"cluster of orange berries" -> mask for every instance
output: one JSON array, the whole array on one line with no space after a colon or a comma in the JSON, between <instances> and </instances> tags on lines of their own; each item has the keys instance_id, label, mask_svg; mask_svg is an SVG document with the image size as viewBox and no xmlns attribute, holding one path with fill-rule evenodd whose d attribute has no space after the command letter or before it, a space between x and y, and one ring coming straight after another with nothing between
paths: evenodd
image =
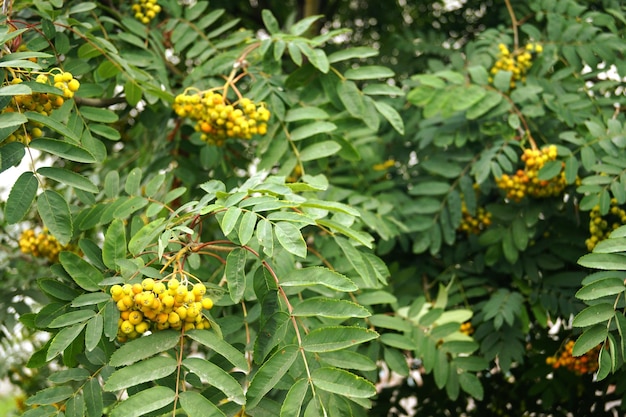
<instances>
[{"instance_id":1,"label":"cluster of orange berries","mask_svg":"<svg viewBox=\"0 0 626 417\"><path fill-rule=\"evenodd\" d=\"M573 357L572 352L575 342L570 339L560 351L561 352L546 358L546 363L556 369L563 367L579 375L595 372L598 368L598 357L600 352L601 346L599 345L583 355L578 357Z\"/></svg>"},{"instance_id":2,"label":"cluster of orange berries","mask_svg":"<svg viewBox=\"0 0 626 417\"><path fill-rule=\"evenodd\" d=\"M136 0L132 6L132 10L135 18L145 25L149 24L151 20L155 18L161 11L161 6L157 2L157 0Z\"/></svg>"},{"instance_id":3,"label":"cluster of orange berries","mask_svg":"<svg viewBox=\"0 0 626 417\"><path fill-rule=\"evenodd\" d=\"M558 175L549 180L540 180L538 177L538 172L547 162L556 160L557 156L557 149L555 145L551 145L542 149L525 149L521 158L525 164L525 168L517 170L513 175L504 174L499 178L496 179L496 185L506 192L506 197L511 200L518 202L522 200L526 195L536 198L544 198L561 195L567 184L563 168Z\"/></svg>"},{"instance_id":4,"label":"cluster of orange berries","mask_svg":"<svg viewBox=\"0 0 626 417\"><path fill-rule=\"evenodd\" d=\"M28 111L33 111L48 116L50 115L52 111L60 107L64 102L64 98L72 98L80 86L80 82L69 72L61 72L53 75L53 85L58 88L63 92L63 96L47 93L34 92L28 95L18 95L13 97L11 101L2 111L2 113L17 112L22 113ZM8 137L7 142L19 141L27 146L33 138L37 138L43 135L42 129L43 125L38 122L30 121L23 126ZM42 84L51 84L50 78L50 74L39 74L35 79L36 82ZM10 84L20 84L25 80L15 77Z\"/></svg>"},{"instance_id":5,"label":"cluster of orange berries","mask_svg":"<svg viewBox=\"0 0 626 417\"><path fill-rule=\"evenodd\" d=\"M254 134L264 135L267 131L267 123L270 117L270 111L263 105L258 105L248 98L242 98L237 102L230 104L228 100L219 93L210 91L193 94L181 94L176 96L173 108L179 117L188 117L196 122L195 130L201 133L201 139L207 143L221 146L227 138L251 139Z\"/></svg>"},{"instance_id":6,"label":"cluster of orange berries","mask_svg":"<svg viewBox=\"0 0 626 417\"><path fill-rule=\"evenodd\" d=\"M474 333L474 329L470 321L469 321L462 323L460 327L460 332L465 334L469 336L473 334Z\"/></svg>"},{"instance_id":7,"label":"cluster of orange berries","mask_svg":"<svg viewBox=\"0 0 626 417\"><path fill-rule=\"evenodd\" d=\"M122 343L138 337L148 331L164 330L169 328L178 330L209 329L210 325L208 320L202 313L203 309L210 310L213 306L213 300L206 295L206 288L204 284L198 282L189 288L185 282L181 282L175 278L170 279L167 283L158 282L151 278L146 278L141 283L118 285L113 285L110 289L110 293L120 312L120 318L118 322L118 341Z\"/></svg>"},{"instance_id":8,"label":"cluster of orange berries","mask_svg":"<svg viewBox=\"0 0 626 417\"><path fill-rule=\"evenodd\" d=\"M488 227L491 223L491 213L482 207L478 207L476 211L476 215L474 217L468 210L465 202L462 202L462 218L461 223L458 229L459 230L466 233L467 235L474 234L478 235Z\"/></svg>"},{"instance_id":9,"label":"cluster of orange berries","mask_svg":"<svg viewBox=\"0 0 626 417\"><path fill-rule=\"evenodd\" d=\"M26 229L19 238L19 246L21 251L26 254L31 254L36 257L46 258L53 263L58 261L59 253L62 251L76 251L76 247L73 245L61 245L56 238L45 229L41 233L37 234L31 229Z\"/></svg>"},{"instance_id":10,"label":"cluster of orange berries","mask_svg":"<svg viewBox=\"0 0 626 417\"><path fill-rule=\"evenodd\" d=\"M527 44L525 48L511 52L506 45L501 43L498 46L499 54L498 58L490 70L492 77L500 71L507 71L512 73L510 84L510 88L512 89L516 87L516 82L526 82L526 75L532 64L533 53L540 53L544 50L540 44L532 43ZM489 81L493 83L493 78L490 77Z\"/></svg>"},{"instance_id":11,"label":"cluster of orange berries","mask_svg":"<svg viewBox=\"0 0 626 417\"><path fill-rule=\"evenodd\" d=\"M590 212L589 228L590 236L585 242L589 251L593 250L597 243L607 238L611 232L626 223L626 210L619 207L616 199L611 199L611 207L609 211L609 215L606 219L601 216L599 206L595 206Z\"/></svg>"}]
</instances>

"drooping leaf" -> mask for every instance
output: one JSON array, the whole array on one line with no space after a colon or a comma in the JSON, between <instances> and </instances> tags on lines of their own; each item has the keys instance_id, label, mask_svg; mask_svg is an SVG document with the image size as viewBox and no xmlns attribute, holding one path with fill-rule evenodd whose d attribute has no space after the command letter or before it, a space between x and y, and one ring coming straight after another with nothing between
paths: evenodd
<instances>
[{"instance_id":1,"label":"drooping leaf","mask_svg":"<svg viewBox=\"0 0 626 417\"><path fill-rule=\"evenodd\" d=\"M248 363L243 353L224 340L220 338L213 332L201 330L193 330L186 332L186 335L197 342L209 348L225 358L234 366L248 372L249 367Z\"/></svg>"},{"instance_id":2,"label":"drooping leaf","mask_svg":"<svg viewBox=\"0 0 626 417\"><path fill-rule=\"evenodd\" d=\"M309 352L327 352L339 350L375 339L379 337L377 332L365 328L350 326L329 326L327 327L320 327L313 330L303 338L302 347Z\"/></svg>"},{"instance_id":3,"label":"drooping leaf","mask_svg":"<svg viewBox=\"0 0 626 417\"><path fill-rule=\"evenodd\" d=\"M143 416L153 411L168 405L174 401L175 393L172 389L162 386L154 386L131 396L117 405L111 412L110 417L138 417Z\"/></svg>"},{"instance_id":4,"label":"drooping leaf","mask_svg":"<svg viewBox=\"0 0 626 417\"><path fill-rule=\"evenodd\" d=\"M159 331L143 337L132 340L126 343L112 354L109 364L116 367L129 365L152 356L176 346L180 339L180 333L175 331Z\"/></svg>"},{"instance_id":5,"label":"drooping leaf","mask_svg":"<svg viewBox=\"0 0 626 417\"><path fill-rule=\"evenodd\" d=\"M313 384L318 388L325 391L349 397L360 398L368 398L376 394L376 388L371 382L346 370L329 367L322 367L314 370L311 376Z\"/></svg>"},{"instance_id":6,"label":"drooping leaf","mask_svg":"<svg viewBox=\"0 0 626 417\"><path fill-rule=\"evenodd\" d=\"M246 408L253 409L263 398L269 391L275 387L277 383L291 367L300 351L297 345L289 345L276 351L259 369L253 377L246 393L247 400L246 404Z\"/></svg>"},{"instance_id":7,"label":"drooping leaf","mask_svg":"<svg viewBox=\"0 0 626 417\"><path fill-rule=\"evenodd\" d=\"M117 370L110 375L106 381L103 388L107 391L119 391L145 382L154 381L167 376L173 373L177 366L177 361L171 357L159 356L143 360Z\"/></svg>"},{"instance_id":8,"label":"drooping leaf","mask_svg":"<svg viewBox=\"0 0 626 417\"><path fill-rule=\"evenodd\" d=\"M107 267L112 270L119 270L119 266L117 265L116 261L126 258L126 233L123 221L119 219L114 219L111 223L106 232L102 249L102 260Z\"/></svg>"},{"instance_id":9,"label":"drooping leaf","mask_svg":"<svg viewBox=\"0 0 626 417\"><path fill-rule=\"evenodd\" d=\"M53 236L63 245L67 244L71 239L73 232L73 222L68 203L60 194L55 191L49 190L44 190L37 198L37 209L45 225Z\"/></svg>"},{"instance_id":10,"label":"drooping leaf","mask_svg":"<svg viewBox=\"0 0 626 417\"><path fill-rule=\"evenodd\" d=\"M61 264L65 270L80 287L88 291L96 291L100 290L99 283L102 281L103 277L102 273L92 265L87 262L73 252L64 251L60 253L59 258Z\"/></svg>"},{"instance_id":11,"label":"drooping leaf","mask_svg":"<svg viewBox=\"0 0 626 417\"><path fill-rule=\"evenodd\" d=\"M189 417L226 417L226 415L214 404L205 397L194 391L186 391L179 394L179 397L181 405Z\"/></svg>"},{"instance_id":12,"label":"drooping leaf","mask_svg":"<svg viewBox=\"0 0 626 417\"><path fill-rule=\"evenodd\" d=\"M226 395L227 399L241 405L245 404L245 395L242 387L235 378L221 368L209 361L199 358L187 358L183 361L183 365L200 377L202 381L206 381L221 391Z\"/></svg>"},{"instance_id":13,"label":"drooping leaf","mask_svg":"<svg viewBox=\"0 0 626 417\"><path fill-rule=\"evenodd\" d=\"M98 188L92 181L85 177L72 171L66 169L54 167L42 167L37 170L37 173L60 183L66 185L92 193L98 193Z\"/></svg>"},{"instance_id":14,"label":"drooping leaf","mask_svg":"<svg viewBox=\"0 0 626 417\"><path fill-rule=\"evenodd\" d=\"M70 327L66 327L60 330L52 340L47 352L46 357L46 361L50 361L67 348L79 335L82 331L85 326L85 323L81 323Z\"/></svg>"},{"instance_id":15,"label":"drooping leaf","mask_svg":"<svg viewBox=\"0 0 626 417\"><path fill-rule=\"evenodd\" d=\"M38 186L38 182L33 172L27 171L20 175L12 188L6 203L5 212L6 220L8 224L13 224L21 221L28 212L35 198Z\"/></svg>"},{"instance_id":16,"label":"drooping leaf","mask_svg":"<svg viewBox=\"0 0 626 417\"><path fill-rule=\"evenodd\" d=\"M302 258L306 258L307 252L307 245L299 229L291 223L285 222L277 222L274 226L274 231L278 242L284 249L293 254Z\"/></svg>"}]
</instances>

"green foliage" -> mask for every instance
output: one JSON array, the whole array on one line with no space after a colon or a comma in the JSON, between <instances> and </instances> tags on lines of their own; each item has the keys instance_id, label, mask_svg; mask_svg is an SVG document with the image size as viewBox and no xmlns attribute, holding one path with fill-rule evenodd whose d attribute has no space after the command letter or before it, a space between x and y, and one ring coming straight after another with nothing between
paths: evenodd
<instances>
[{"instance_id":1,"label":"green foliage","mask_svg":"<svg viewBox=\"0 0 626 417\"><path fill-rule=\"evenodd\" d=\"M36 387L28 388L24 415L111 416L172 415L205 416L295 416L388 414L393 389L407 397L421 380L417 413L483 415L507 411L585 415L606 404L594 394L614 383L613 399L622 400L625 319L622 313L626 263L622 208L626 201L626 122L621 102L625 72L624 7L617 2L537 1L492 5L493 13L479 13L482 2L469 1L457 10L441 9L439 2L389 7L367 2L386 28L381 36L376 22L334 1L338 15L310 12L298 18L284 15L285 6L261 10L237 3L161 1L156 15L141 23L131 5L69 2L16 3L3 18L0 101L0 173L25 160L30 167L16 179L2 204L4 297L0 302L0 321L8 330L20 324L34 333L48 335L26 364L42 373ZM146 280L188 286L202 282L210 302L198 311L202 326L182 312L164 311L165 298L140 285ZM553 361L574 338L573 354L600 363L594 387L591 372L576 376ZM69 71L81 86L70 94L51 80ZM129 320L128 308L146 315L147 331ZM22 231L30 229L50 233L45 244ZM401 381L389 386L381 367ZM594 393L575 403L582 389ZM143 290L153 297L141 308ZM57 100L52 111L42 108L51 99ZM587 276L582 267L604 270ZM600 344L599 359L587 356Z\"/></svg>"}]
</instances>

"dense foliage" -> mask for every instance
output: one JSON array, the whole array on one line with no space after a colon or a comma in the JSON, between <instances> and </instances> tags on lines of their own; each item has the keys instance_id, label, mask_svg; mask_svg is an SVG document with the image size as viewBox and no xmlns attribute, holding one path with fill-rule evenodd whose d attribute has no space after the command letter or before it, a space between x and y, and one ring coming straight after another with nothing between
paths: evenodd
<instances>
[{"instance_id":1,"label":"dense foliage","mask_svg":"<svg viewBox=\"0 0 626 417\"><path fill-rule=\"evenodd\" d=\"M19 176L3 204L1 320L4 357L0 369L25 391L24 416L237 416L398 415L407 397L416 396L418 415L457 415L587 415L622 406L626 321L624 317L626 192L626 135L624 100L626 9L618 2L534 1L496 5L473 1L449 10L438 2L383 7L382 2L297 2L296 15L272 2L228 2L140 0L133 2L5 2L5 25L0 29L2 85L0 89L0 171L26 160L30 168ZM30 359L17 354L24 340L36 346Z\"/></svg>"}]
</instances>

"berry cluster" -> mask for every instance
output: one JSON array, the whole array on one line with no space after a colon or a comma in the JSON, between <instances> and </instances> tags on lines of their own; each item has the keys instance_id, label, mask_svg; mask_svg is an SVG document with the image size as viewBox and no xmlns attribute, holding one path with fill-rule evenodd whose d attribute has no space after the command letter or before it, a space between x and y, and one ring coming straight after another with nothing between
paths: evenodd
<instances>
[{"instance_id":1,"label":"berry cluster","mask_svg":"<svg viewBox=\"0 0 626 417\"><path fill-rule=\"evenodd\" d=\"M32 111L49 116L52 111L60 107L64 102L64 98L72 98L80 86L79 81L75 79L71 73L67 72L60 72L53 76L54 86L63 91L63 96L47 93L34 92L29 95L18 95L13 97L10 103L1 111L3 113ZM18 141L26 145L28 145L32 139L40 137L43 135L42 129L43 125L37 122L30 121L21 128L17 130L7 138L8 142ZM39 74L35 79L36 82L42 84L50 84L50 79L48 74ZM10 84L19 84L24 81L20 78L15 77Z\"/></svg>"},{"instance_id":2,"label":"berry cluster","mask_svg":"<svg viewBox=\"0 0 626 417\"><path fill-rule=\"evenodd\" d=\"M589 251L593 250L597 243L607 238L611 232L626 223L626 210L619 207L616 199L611 199L611 207L607 217L604 219L600 213L600 206L595 206L590 213L589 228L590 236L585 242Z\"/></svg>"},{"instance_id":3,"label":"berry cluster","mask_svg":"<svg viewBox=\"0 0 626 417\"><path fill-rule=\"evenodd\" d=\"M510 86L511 90L516 87L516 82L525 82L527 71L531 68L533 55L535 53L540 53L544 50L540 44L532 43L527 44L525 48L511 52L506 45L500 43L498 46L499 50L499 54L498 58L490 70L492 76L496 74L501 71L508 71L512 73L511 77ZM488 81L493 82L493 78L491 77Z\"/></svg>"},{"instance_id":4,"label":"berry cluster","mask_svg":"<svg viewBox=\"0 0 626 417\"><path fill-rule=\"evenodd\" d=\"M575 358L572 354L572 350L575 342L570 339L559 352L553 356L546 358L546 363L556 369L563 367L579 375L595 372L598 368L598 358L601 346L599 345L583 355Z\"/></svg>"},{"instance_id":5,"label":"berry cluster","mask_svg":"<svg viewBox=\"0 0 626 417\"><path fill-rule=\"evenodd\" d=\"M251 139L254 134L264 135L267 131L267 123L270 117L270 111L263 105L258 105L248 98L242 98L237 102L231 104L225 97L218 93L210 91L194 94L181 94L176 96L173 108L179 117L188 117L196 122L195 130L201 133L201 139L207 143L221 146L227 138Z\"/></svg>"},{"instance_id":6,"label":"berry cluster","mask_svg":"<svg viewBox=\"0 0 626 417\"><path fill-rule=\"evenodd\" d=\"M460 332L465 334L469 336L473 334L474 333L474 329L470 321L469 321L462 323L460 327Z\"/></svg>"},{"instance_id":7,"label":"berry cluster","mask_svg":"<svg viewBox=\"0 0 626 417\"><path fill-rule=\"evenodd\" d=\"M506 197L511 200L518 202L522 200L526 195L536 198L544 198L561 195L567 184L563 168L558 175L549 180L540 180L538 177L538 172L547 162L556 160L557 156L557 149L555 145L551 145L542 149L525 149L521 158L525 164L525 168L517 170L513 175L504 174L499 178L496 179L496 185L506 192Z\"/></svg>"},{"instance_id":8,"label":"berry cluster","mask_svg":"<svg viewBox=\"0 0 626 417\"><path fill-rule=\"evenodd\" d=\"M19 239L20 250L26 254L31 254L36 257L46 258L53 263L58 261L58 256L61 251L76 251L76 247L73 245L61 245L56 238L45 229L40 233L36 235L33 229L27 229L22 234Z\"/></svg>"},{"instance_id":9,"label":"berry cluster","mask_svg":"<svg viewBox=\"0 0 626 417\"><path fill-rule=\"evenodd\" d=\"M149 24L151 20L155 18L161 11L161 6L157 4L157 0L136 0L132 6L132 10L135 18L145 25Z\"/></svg>"},{"instance_id":10,"label":"berry cluster","mask_svg":"<svg viewBox=\"0 0 626 417\"><path fill-rule=\"evenodd\" d=\"M474 216L469 212L466 205L464 201L462 203L462 218L461 223L458 229L459 230L466 233L467 235L474 234L478 235L488 227L491 223L491 213L482 207L478 207L476 211L476 215Z\"/></svg>"},{"instance_id":11,"label":"berry cluster","mask_svg":"<svg viewBox=\"0 0 626 417\"><path fill-rule=\"evenodd\" d=\"M213 307L213 300L206 296L206 286L199 282L189 289L186 283L182 283L175 278L170 279L166 284L146 277L141 283L118 285L113 285L110 289L110 293L120 312L120 318L118 322L118 341L122 343L138 337L149 330L154 331L171 328L176 330L209 329L211 325L202 313L203 308L208 310Z\"/></svg>"}]
</instances>

